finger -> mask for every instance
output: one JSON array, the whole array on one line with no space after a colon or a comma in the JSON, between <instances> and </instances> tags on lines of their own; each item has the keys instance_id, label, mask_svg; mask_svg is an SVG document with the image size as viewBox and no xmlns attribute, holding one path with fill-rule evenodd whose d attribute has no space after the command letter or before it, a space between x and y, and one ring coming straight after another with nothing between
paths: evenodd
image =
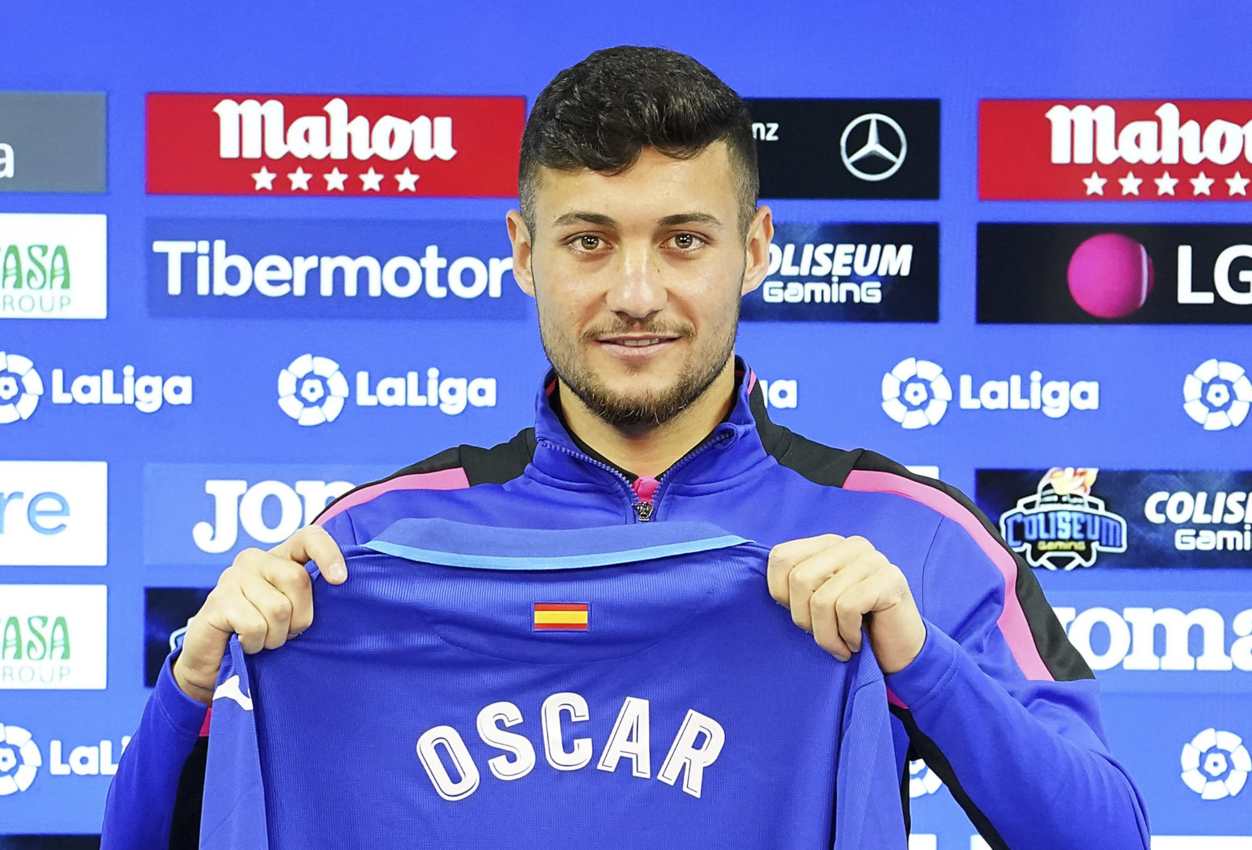
<instances>
[{"instance_id":1,"label":"finger","mask_svg":"<svg viewBox=\"0 0 1252 850\"><path fill-rule=\"evenodd\" d=\"M321 575L332 584L340 584L347 579L347 569L342 553L332 537L321 526L311 525L298 531L282 543L270 550L270 554L302 564L314 561Z\"/></svg>"},{"instance_id":2,"label":"finger","mask_svg":"<svg viewBox=\"0 0 1252 850\"><path fill-rule=\"evenodd\" d=\"M789 574L796 565L818 552L844 539L837 534L824 534L812 537L799 538L778 544L771 548L767 561L767 581L771 597L784 606L789 605L790 601Z\"/></svg>"},{"instance_id":3,"label":"finger","mask_svg":"<svg viewBox=\"0 0 1252 850\"><path fill-rule=\"evenodd\" d=\"M879 600L888 586L888 577L881 572L875 571L845 591L835 603L835 612L838 619L838 630L844 641L855 651L860 651L862 640L862 628L865 616L878 608Z\"/></svg>"},{"instance_id":4,"label":"finger","mask_svg":"<svg viewBox=\"0 0 1252 850\"><path fill-rule=\"evenodd\" d=\"M792 612L793 620L800 627L811 631L810 602L812 594L832 576L845 569L866 551L863 539L858 543L852 538L847 538L818 551L792 568L788 577L789 606Z\"/></svg>"},{"instance_id":5,"label":"finger","mask_svg":"<svg viewBox=\"0 0 1252 850\"><path fill-rule=\"evenodd\" d=\"M292 607L289 599L259 575L244 576L240 583L242 594L263 617L265 622L264 648L273 649L281 647L286 641L289 634L292 612Z\"/></svg>"},{"instance_id":6,"label":"finger","mask_svg":"<svg viewBox=\"0 0 1252 850\"><path fill-rule=\"evenodd\" d=\"M839 630L840 621L836 611L836 603L850 588L865 579L873 570L871 563L865 559L858 559L824 581L810 598L810 614L812 633L816 642L828 651L846 661L859 646L848 642Z\"/></svg>"},{"instance_id":7,"label":"finger","mask_svg":"<svg viewBox=\"0 0 1252 850\"><path fill-rule=\"evenodd\" d=\"M273 556L269 556L260 569L260 575L287 598L291 605L291 621L289 625L289 631L292 636L303 632L309 628L313 619L312 580L305 568L293 562Z\"/></svg>"},{"instance_id":8,"label":"finger","mask_svg":"<svg viewBox=\"0 0 1252 850\"><path fill-rule=\"evenodd\" d=\"M230 634L238 635L241 646L247 654L254 654L260 651L264 646L268 629L265 617L247 598L242 592L237 591L219 608L226 628Z\"/></svg>"}]
</instances>

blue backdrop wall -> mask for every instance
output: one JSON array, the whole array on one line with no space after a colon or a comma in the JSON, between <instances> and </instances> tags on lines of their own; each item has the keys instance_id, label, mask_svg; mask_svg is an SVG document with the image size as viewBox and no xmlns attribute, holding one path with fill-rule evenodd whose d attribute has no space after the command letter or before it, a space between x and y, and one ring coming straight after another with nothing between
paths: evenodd
<instances>
[{"instance_id":1,"label":"blue backdrop wall","mask_svg":"<svg viewBox=\"0 0 1252 850\"><path fill-rule=\"evenodd\" d=\"M1252 19L1242 3L873 3L560 5L424 4L41 4L18 1L0 8L0 834L89 846L113 768L169 641L240 547L277 542L341 491L459 442L494 444L529 423L544 364L531 303L514 287L504 227L524 111L551 76L602 45L648 43L690 52L750 99L762 157L763 194L780 225L770 282L745 303L738 350L768 384L775 419L828 445L871 447L966 489L1033 564L1069 633L1103 682L1108 739L1145 791L1157 847L1252 847L1252 791L1245 788L1252 731L1252 477L1251 368L1252 272L1247 185L1252 173L1252 64L1244 40ZM979 846L951 797L918 763L912 784L915 846L945 850Z\"/></svg>"}]
</instances>

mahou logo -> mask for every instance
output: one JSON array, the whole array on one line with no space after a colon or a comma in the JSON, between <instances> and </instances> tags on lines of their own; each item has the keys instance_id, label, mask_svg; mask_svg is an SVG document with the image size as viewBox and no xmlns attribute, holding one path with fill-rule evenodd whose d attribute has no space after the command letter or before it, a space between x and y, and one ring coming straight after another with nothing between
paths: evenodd
<instances>
[{"instance_id":1,"label":"mahou logo","mask_svg":"<svg viewBox=\"0 0 1252 850\"><path fill-rule=\"evenodd\" d=\"M147 192L155 194L265 195L512 196L516 190L516 175L525 103L522 97L198 94L153 93L147 96Z\"/></svg>"},{"instance_id":2,"label":"mahou logo","mask_svg":"<svg viewBox=\"0 0 1252 850\"><path fill-rule=\"evenodd\" d=\"M1252 179L1252 100L1119 100L1097 101L1023 100L985 100L980 103L979 195L982 199L1247 200Z\"/></svg>"}]
</instances>

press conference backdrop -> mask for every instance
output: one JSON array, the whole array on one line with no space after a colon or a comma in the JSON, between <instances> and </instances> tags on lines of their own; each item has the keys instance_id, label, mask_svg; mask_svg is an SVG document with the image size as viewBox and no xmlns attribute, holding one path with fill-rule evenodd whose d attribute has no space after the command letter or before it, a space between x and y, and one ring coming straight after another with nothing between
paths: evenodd
<instances>
[{"instance_id":1,"label":"press conference backdrop","mask_svg":"<svg viewBox=\"0 0 1252 850\"><path fill-rule=\"evenodd\" d=\"M692 53L752 101L764 196L779 222L766 284L744 301L738 350L762 377L772 417L810 437L841 447L869 446L969 491L1036 571L1071 639L1098 673L1110 746L1144 791L1158 848L1252 847L1252 581L1251 498L1252 210L1252 64L1243 42L1250 15L1241 4L795 4L777 7L635 2L628 9L355 3L350 12L240 5L50 6L18 2L0 14L0 723L0 846L91 846L107 786L171 640L237 551L282 540L342 491L457 443L495 444L529 423L544 364L533 306L513 281L502 215L513 203L518 142L528 106L551 76L598 46L659 43ZM909 781L916 848L981 847L947 791L920 761ZM1067 788L1045 788L1051 806L1066 812Z\"/></svg>"}]
</instances>

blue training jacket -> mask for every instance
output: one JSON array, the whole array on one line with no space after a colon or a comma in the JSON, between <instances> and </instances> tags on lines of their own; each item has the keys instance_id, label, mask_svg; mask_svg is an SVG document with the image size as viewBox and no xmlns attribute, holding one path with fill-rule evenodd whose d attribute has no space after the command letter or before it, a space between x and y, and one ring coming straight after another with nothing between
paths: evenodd
<instances>
[{"instance_id":1,"label":"blue training jacket","mask_svg":"<svg viewBox=\"0 0 1252 850\"><path fill-rule=\"evenodd\" d=\"M841 663L794 626L788 611L761 592L769 549L703 522L642 523L559 530L512 529L412 517L396 521L374 539L344 552L352 580L338 587L324 583L311 563L315 624L279 651L245 655L236 636L219 672L213 705L201 826L201 850L304 850L311 847L400 848L714 848L728 850L906 850L884 679L869 648Z\"/></svg>"},{"instance_id":2,"label":"blue training jacket","mask_svg":"<svg viewBox=\"0 0 1252 850\"><path fill-rule=\"evenodd\" d=\"M818 444L770 421L755 373L736 357L736 396L728 416L700 443L658 478L630 476L573 438L560 417L556 378L550 371L537 395L535 424L492 448L464 445L444 450L381 481L359 487L330 504L317 520L344 549L373 539L400 517L438 517L475 524L529 528L575 528L635 522L707 521L766 546L823 533L863 536L900 568L908 579L928 630L921 653L908 667L886 677L902 803L907 808L907 762L921 756L943 781L994 850L1146 850L1150 844L1146 810L1133 782L1109 752L1100 723L1097 682L1068 640L1029 568L1006 546L992 523L960 492L867 450L841 450ZM195 847L203 792L205 708L182 693L172 679L170 655L110 787L102 832L102 850Z\"/></svg>"}]
</instances>

